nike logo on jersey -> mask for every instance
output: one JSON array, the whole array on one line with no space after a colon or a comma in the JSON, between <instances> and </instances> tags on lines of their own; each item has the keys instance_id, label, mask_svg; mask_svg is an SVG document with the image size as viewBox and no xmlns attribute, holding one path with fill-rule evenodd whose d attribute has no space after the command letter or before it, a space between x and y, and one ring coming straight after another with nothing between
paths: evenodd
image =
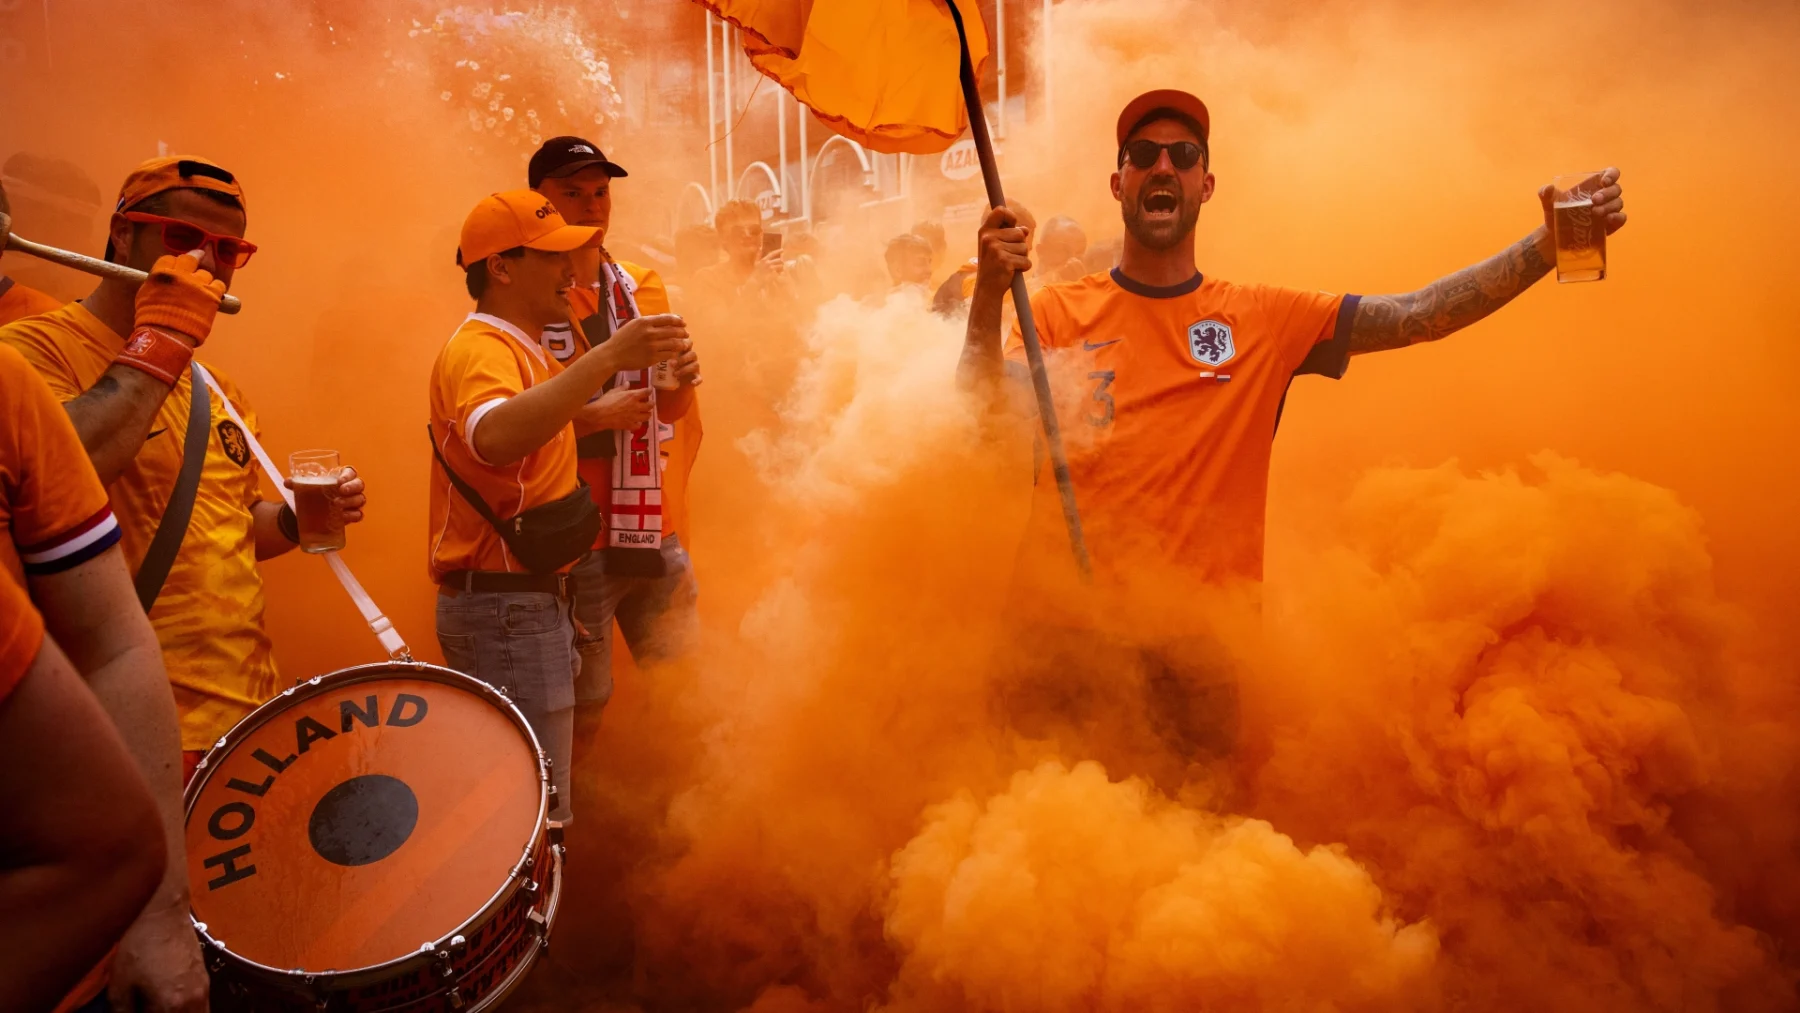
<instances>
[{"instance_id":1,"label":"nike logo on jersey","mask_svg":"<svg viewBox=\"0 0 1800 1013\"><path fill-rule=\"evenodd\" d=\"M146 442L167 431L167 428L152 430L146 437Z\"/></svg>"},{"instance_id":2,"label":"nike logo on jersey","mask_svg":"<svg viewBox=\"0 0 1800 1013\"><path fill-rule=\"evenodd\" d=\"M1123 339L1114 339L1097 343L1089 341L1084 341L1083 347L1085 351L1094 351L1112 344L1117 343Z\"/></svg>"}]
</instances>

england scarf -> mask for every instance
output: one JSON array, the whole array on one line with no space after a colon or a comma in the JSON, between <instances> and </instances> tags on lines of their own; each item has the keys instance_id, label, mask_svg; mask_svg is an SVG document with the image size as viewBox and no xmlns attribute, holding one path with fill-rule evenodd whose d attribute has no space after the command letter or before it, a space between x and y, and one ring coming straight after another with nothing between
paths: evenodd
<instances>
[{"instance_id":1,"label":"england scarf","mask_svg":"<svg viewBox=\"0 0 1800 1013\"><path fill-rule=\"evenodd\" d=\"M663 533L661 441L672 434L672 426L665 426L656 416L656 390L651 384L651 369L619 371L612 386L630 389L650 388L652 411L649 420L630 430L614 431L615 449L611 464L612 480L607 512L607 569L622 575L660 576L662 569L661 549ZM640 316L635 298L635 281L603 251L600 266L601 302L608 316L609 334L616 334L621 326Z\"/></svg>"}]
</instances>

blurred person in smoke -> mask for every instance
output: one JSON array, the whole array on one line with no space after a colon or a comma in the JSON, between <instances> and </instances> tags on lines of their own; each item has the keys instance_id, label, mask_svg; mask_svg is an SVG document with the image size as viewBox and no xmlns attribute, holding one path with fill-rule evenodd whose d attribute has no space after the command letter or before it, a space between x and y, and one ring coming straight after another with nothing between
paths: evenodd
<instances>
[{"instance_id":1,"label":"blurred person in smoke","mask_svg":"<svg viewBox=\"0 0 1800 1013\"><path fill-rule=\"evenodd\" d=\"M690 346L674 361L675 389L654 389L649 370L625 369L606 379L600 394L574 417L579 469L607 523L594 552L573 569L581 667L575 690L578 716L597 716L612 694L611 658L615 623L635 661L645 666L679 653L692 639L697 622L692 564L683 546L689 480L703 434L695 388L700 379L697 355ZM607 342L622 326L641 317L670 314L670 297L658 273L639 264L613 259L602 245L572 252L578 283L567 293L574 320L555 321L542 330L542 346L564 366ZM544 142L528 163L528 181L572 225L595 228L603 245L610 224L613 180L629 175L590 142L577 137L557 137Z\"/></svg>"},{"instance_id":2,"label":"blurred person in smoke","mask_svg":"<svg viewBox=\"0 0 1800 1013\"><path fill-rule=\"evenodd\" d=\"M714 223L725 257L723 261L696 274L696 287L702 291L755 300L754 310L784 312L794 304L797 298L792 279L787 275L783 253L779 248L765 253L762 211L758 205L749 200L733 200L722 206L715 216Z\"/></svg>"},{"instance_id":3,"label":"blurred person in smoke","mask_svg":"<svg viewBox=\"0 0 1800 1013\"><path fill-rule=\"evenodd\" d=\"M156 634L138 601L118 543L122 531L71 421L48 386L16 350L0 345L0 531L0 710L0 743L33 748L6 765L13 776L0 781L0 806L7 814L6 866L34 867L48 880L21 892L0 884L0 927L0 965L16 959L20 966L0 969L0 1008L17 1008L15 988L38 993L28 1008L89 1009L204 1011L208 984L189 917L178 719ZM32 719L10 711L4 697L30 665L51 666L37 686L60 696L59 712ZM97 917L109 927L72 941L66 930ZM81 753L86 772L68 766L70 748ZM37 805L45 794L56 800L50 813ZM115 757L125 760L124 770L106 770ZM116 959L102 959L116 942ZM59 684L59 672L77 677Z\"/></svg>"},{"instance_id":4,"label":"blurred person in smoke","mask_svg":"<svg viewBox=\"0 0 1800 1013\"><path fill-rule=\"evenodd\" d=\"M931 279L930 287L935 291L936 285L941 281L940 274L944 267L947 250L947 237L943 224L935 220L922 220L911 226L910 233L923 239L928 243L931 253L930 271Z\"/></svg>"},{"instance_id":5,"label":"blurred person in smoke","mask_svg":"<svg viewBox=\"0 0 1800 1013\"><path fill-rule=\"evenodd\" d=\"M1117 122L1118 168L1110 183L1126 228L1121 264L1110 272L1045 287L1033 300L1034 315L1060 398L1057 409L1069 442L1069 465L1094 567L1093 588L1071 596L1053 590L1074 588L1070 547L1055 480L1043 466L1015 581L1015 614L1043 645L1064 642L1071 675L1103 657L1096 648L1109 637L1097 615L1148 614L1176 588L1258 583L1262 572L1264 517L1272 441L1290 380L1304 372L1341 378L1351 356L1444 338L1497 310L1551 270L1554 258L1548 186L1539 192L1543 225L1498 255L1406 294L1357 297L1236 283L1201 274L1195 259L1195 226L1216 185L1209 168L1209 114L1201 100L1182 91L1155 91L1131 101ZM1146 677L1147 709L1163 734L1189 756L1228 756L1236 734L1236 678L1202 637L1184 644L1176 630L1166 642L1125 645ZM1019 330L1003 348L1000 311L1014 273L1031 267L1030 228L1013 209L991 210L980 232L979 272L959 372L960 382L1028 412L1032 403ZM1617 169L1607 169L1594 204L1609 233L1626 223ZM1087 595L1115 595L1113 609L1095 609Z\"/></svg>"},{"instance_id":6,"label":"blurred person in smoke","mask_svg":"<svg viewBox=\"0 0 1800 1013\"><path fill-rule=\"evenodd\" d=\"M967 308L977 289L979 258L975 257L961 264L939 287L934 295L932 307L934 311L947 316L955 315ZM1025 230L1027 257L1035 241L1036 220L1029 209L1016 200L1008 199L1007 207L1017 227ZM1035 279L1027 278L1032 285L1038 284ZM1003 313L1012 313L1011 308L1004 308Z\"/></svg>"},{"instance_id":7,"label":"blurred person in smoke","mask_svg":"<svg viewBox=\"0 0 1800 1013\"><path fill-rule=\"evenodd\" d=\"M66 250L89 250L97 238L96 224L103 210L102 195L96 183L75 163L27 152L16 152L0 168L0 188L10 196L14 231L34 241ZM91 278L75 270L35 258L16 254L7 264L7 274L13 278L16 293L29 288L51 300L33 312L53 309L75 298L91 284ZM0 325L25 314L7 315L6 294L0 293Z\"/></svg>"},{"instance_id":8,"label":"blurred person in smoke","mask_svg":"<svg viewBox=\"0 0 1800 1013\"><path fill-rule=\"evenodd\" d=\"M221 297L257 248L243 239L247 224L245 191L231 172L201 158L168 157L146 161L125 177L111 221L104 258L148 272L147 282L103 279L86 298L0 328L0 341L20 351L62 403L118 517L123 552L158 641L179 717L184 776L217 739L277 691L277 674L264 622L265 601L258 562L291 551L298 545L297 518L286 504L261 498L261 473L248 446L257 418L235 383L194 358L211 332ZM346 468L334 493L346 522L360 522L365 499L362 481ZM189 444L190 420L205 434L185 501L176 498ZM213 377L205 417L190 419L198 368ZM184 535L151 550L165 519ZM144 970L121 961L120 974L172 974L172 964Z\"/></svg>"},{"instance_id":9,"label":"blurred person in smoke","mask_svg":"<svg viewBox=\"0 0 1800 1013\"><path fill-rule=\"evenodd\" d=\"M624 323L604 342L563 364L544 351L545 329L568 322L570 293L579 288L573 251L598 248L603 234L594 226L569 225L541 193L517 189L485 198L466 216L456 256L476 307L448 340L433 365L428 390L433 447L427 540L430 578L438 585L437 632L447 665L507 691L550 755L558 801L551 818L568 821L576 680L581 664L569 601L576 581L568 570L591 549L601 529L600 514L578 473L576 421L621 370L641 370L691 349L679 316L641 316ZM621 425L644 413L625 396L608 405L609 420ZM630 464L655 469L649 446L632 445Z\"/></svg>"},{"instance_id":10,"label":"blurred person in smoke","mask_svg":"<svg viewBox=\"0 0 1800 1013\"><path fill-rule=\"evenodd\" d=\"M1056 216L1046 222L1037 240L1036 271L1042 285L1077 281L1090 272L1082 259L1087 249L1087 237L1077 222L1065 216Z\"/></svg>"},{"instance_id":11,"label":"blurred person in smoke","mask_svg":"<svg viewBox=\"0 0 1800 1013\"><path fill-rule=\"evenodd\" d=\"M928 241L914 233L905 233L891 239L886 246L885 259L890 282L889 292L915 291L921 299L929 297L932 265L932 251Z\"/></svg>"}]
</instances>

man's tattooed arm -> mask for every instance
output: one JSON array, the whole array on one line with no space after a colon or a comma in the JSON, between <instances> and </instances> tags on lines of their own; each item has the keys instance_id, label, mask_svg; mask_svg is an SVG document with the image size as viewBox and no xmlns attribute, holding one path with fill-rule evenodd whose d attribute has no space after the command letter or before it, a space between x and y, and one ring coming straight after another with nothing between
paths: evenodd
<instances>
[{"instance_id":1,"label":"man's tattooed arm","mask_svg":"<svg viewBox=\"0 0 1800 1013\"><path fill-rule=\"evenodd\" d=\"M1499 309L1551 270L1554 254L1552 241L1545 228L1541 228L1494 257L1445 277L1420 290L1406 294L1363 297L1357 309L1350 336L1351 355L1401 347L1425 341L1435 341L1480 320Z\"/></svg>"},{"instance_id":2,"label":"man's tattooed arm","mask_svg":"<svg viewBox=\"0 0 1800 1013\"><path fill-rule=\"evenodd\" d=\"M138 369L114 364L92 386L64 406L103 484L110 484L128 467L144 445L160 407L172 390L167 384ZM178 431L176 440L184 438Z\"/></svg>"}]
</instances>

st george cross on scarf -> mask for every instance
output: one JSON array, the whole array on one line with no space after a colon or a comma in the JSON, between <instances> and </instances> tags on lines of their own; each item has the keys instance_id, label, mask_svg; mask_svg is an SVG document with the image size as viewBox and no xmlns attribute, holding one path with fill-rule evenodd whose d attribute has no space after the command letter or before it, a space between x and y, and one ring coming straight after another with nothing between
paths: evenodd
<instances>
[{"instance_id":1,"label":"st george cross on scarf","mask_svg":"<svg viewBox=\"0 0 1800 1013\"><path fill-rule=\"evenodd\" d=\"M649 419L632 429L614 431L615 451L612 461L605 561L608 571L625 575L658 576L663 570L661 554L663 531L661 441L673 431L656 417L656 390L651 384L651 369L620 370L613 385L627 389L651 389L652 409ZM635 284L628 273L603 254L600 267L610 334L640 315L635 299Z\"/></svg>"}]
</instances>

